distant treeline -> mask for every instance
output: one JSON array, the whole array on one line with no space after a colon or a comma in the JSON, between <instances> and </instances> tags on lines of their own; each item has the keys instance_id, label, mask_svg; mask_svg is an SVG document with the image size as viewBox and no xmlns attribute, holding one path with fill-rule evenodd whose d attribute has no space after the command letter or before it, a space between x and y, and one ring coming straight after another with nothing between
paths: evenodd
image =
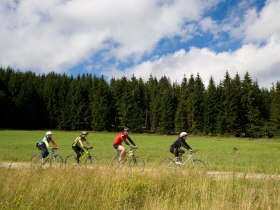
<instances>
[{"instance_id":1,"label":"distant treeline","mask_svg":"<svg viewBox=\"0 0 280 210\"><path fill-rule=\"evenodd\" d=\"M49 129L72 130L115 131L126 125L134 132L146 132L166 134L178 133L182 131L187 131L198 134L211 135L231 135L249 137L280 136L280 81L276 82L270 89L259 88L257 81L252 81L248 71L241 80L238 73L232 79L227 71L223 80L216 84L212 76L209 81L209 85L205 87L199 74L188 78L184 77L180 84L171 82L169 78L164 76L159 79L150 75L149 81L144 81L133 76L131 78L111 79L109 83L103 76L99 77L89 74L80 75L76 77L52 73L40 75L30 72L19 72L9 67L0 69L0 112L1 116L0 129Z\"/></svg>"}]
</instances>

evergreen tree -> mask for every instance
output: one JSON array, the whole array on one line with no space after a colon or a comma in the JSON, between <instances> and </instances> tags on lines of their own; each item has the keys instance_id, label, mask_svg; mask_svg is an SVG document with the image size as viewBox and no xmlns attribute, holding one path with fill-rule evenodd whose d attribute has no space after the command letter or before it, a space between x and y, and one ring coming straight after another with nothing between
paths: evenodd
<instances>
[{"instance_id":1,"label":"evergreen tree","mask_svg":"<svg viewBox=\"0 0 280 210\"><path fill-rule=\"evenodd\" d=\"M271 90L271 99L270 113L270 117L268 123L267 134L269 137L273 137L275 135L280 136L280 83L279 80L276 84L276 86L273 86Z\"/></svg>"},{"instance_id":2,"label":"evergreen tree","mask_svg":"<svg viewBox=\"0 0 280 210\"><path fill-rule=\"evenodd\" d=\"M217 131L216 130L217 119L218 113L218 105L219 103L217 94L217 90L213 77L210 77L209 84L207 89L205 93L204 102L204 133L207 135L216 135Z\"/></svg>"},{"instance_id":3,"label":"evergreen tree","mask_svg":"<svg viewBox=\"0 0 280 210\"><path fill-rule=\"evenodd\" d=\"M169 134L174 132L174 121L176 106L175 107L176 102L174 96L174 92L170 83L170 81L167 77L163 76L159 81L159 87L160 105L159 109L160 113L159 114L160 118L160 122L158 130L160 133L164 133Z\"/></svg>"},{"instance_id":4,"label":"evergreen tree","mask_svg":"<svg viewBox=\"0 0 280 210\"><path fill-rule=\"evenodd\" d=\"M195 80L193 76L194 75L191 75L188 82L187 86L188 92L188 97L186 102L187 104L188 122L189 133L190 132L192 132L194 128L194 111L196 95L195 90Z\"/></svg>"},{"instance_id":5,"label":"evergreen tree","mask_svg":"<svg viewBox=\"0 0 280 210\"><path fill-rule=\"evenodd\" d=\"M193 101L194 99L193 116L193 127L194 131L199 133L203 132L203 130L204 124L203 126L204 120L204 106L203 102L204 98L204 94L205 88L201 78L200 78L199 74L196 75L194 86L194 94Z\"/></svg>"},{"instance_id":6,"label":"evergreen tree","mask_svg":"<svg viewBox=\"0 0 280 210\"><path fill-rule=\"evenodd\" d=\"M102 75L100 79L95 76L93 80L92 88L90 92L92 107L92 129L98 131L110 130L110 97L109 86Z\"/></svg>"},{"instance_id":7,"label":"evergreen tree","mask_svg":"<svg viewBox=\"0 0 280 210\"><path fill-rule=\"evenodd\" d=\"M186 131L189 130L188 119L187 101L188 99L188 82L186 77L184 77L181 84L180 92L178 102L178 106L176 110L175 117L175 132L178 133L182 131Z\"/></svg>"},{"instance_id":8,"label":"evergreen tree","mask_svg":"<svg viewBox=\"0 0 280 210\"><path fill-rule=\"evenodd\" d=\"M148 120L151 131L152 132L157 132L159 131L160 117L160 104L161 104L159 92L159 85L157 79L150 76L150 77L147 83L146 82L147 95L149 106L148 119L151 119L149 120Z\"/></svg>"},{"instance_id":9,"label":"evergreen tree","mask_svg":"<svg viewBox=\"0 0 280 210\"><path fill-rule=\"evenodd\" d=\"M142 132L145 124L145 110L146 110L144 98L145 98L144 93L144 84L141 78L138 81L134 75L131 79L131 90L130 94L132 105L132 111L130 115L130 122L129 124L133 130L133 131L138 132Z\"/></svg>"},{"instance_id":10,"label":"evergreen tree","mask_svg":"<svg viewBox=\"0 0 280 210\"><path fill-rule=\"evenodd\" d=\"M245 73L244 79L242 83L242 99L241 97L242 109L243 113L242 117L243 130L245 131L245 135L249 137L259 137L261 134L261 126L263 125L260 113L260 108L261 104L257 102L260 98L260 91L258 86L256 82L254 84L252 81L250 76L248 72Z\"/></svg>"}]
</instances>

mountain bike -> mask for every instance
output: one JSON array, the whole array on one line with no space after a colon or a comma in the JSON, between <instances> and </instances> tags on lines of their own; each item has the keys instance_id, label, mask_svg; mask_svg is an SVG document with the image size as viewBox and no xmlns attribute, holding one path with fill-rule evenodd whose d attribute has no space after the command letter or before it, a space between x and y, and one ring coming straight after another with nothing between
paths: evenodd
<instances>
[{"instance_id":1,"label":"mountain bike","mask_svg":"<svg viewBox=\"0 0 280 210\"><path fill-rule=\"evenodd\" d=\"M164 167L168 169L182 168L183 167L193 168L197 170L206 170L206 165L203 161L199 159L193 158L193 155L199 150L193 150L187 155L182 154L184 153L179 153L179 157L172 158L168 158L168 157L163 159L160 164Z\"/></svg>"},{"instance_id":2,"label":"mountain bike","mask_svg":"<svg viewBox=\"0 0 280 210\"><path fill-rule=\"evenodd\" d=\"M93 149L91 148L84 148L86 149L82 151L82 154L80 158L79 159L79 163L76 156L77 155L68 155L65 160L65 164L69 166L85 165L85 166L89 168L96 167L97 167L98 163L97 158L90 153L90 149Z\"/></svg>"},{"instance_id":3,"label":"mountain bike","mask_svg":"<svg viewBox=\"0 0 280 210\"><path fill-rule=\"evenodd\" d=\"M145 163L143 159L137 156L136 157L135 151L137 148L138 147L130 146L130 148L128 152L127 159L122 161L119 160L120 155L120 151L116 151L118 152L111 158L111 161L110 166L113 167L122 167L125 165L126 165L131 169L134 171L143 171L145 167Z\"/></svg>"},{"instance_id":4,"label":"mountain bike","mask_svg":"<svg viewBox=\"0 0 280 210\"><path fill-rule=\"evenodd\" d=\"M62 156L55 154L56 150L60 149L58 148L60 147L56 147L52 148L50 153L48 157L47 157L42 160L42 158L40 154L35 154L31 159L31 166L39 167L43 166L60 167L63 165L63 160Z\"/></svg>"}]
</instances>

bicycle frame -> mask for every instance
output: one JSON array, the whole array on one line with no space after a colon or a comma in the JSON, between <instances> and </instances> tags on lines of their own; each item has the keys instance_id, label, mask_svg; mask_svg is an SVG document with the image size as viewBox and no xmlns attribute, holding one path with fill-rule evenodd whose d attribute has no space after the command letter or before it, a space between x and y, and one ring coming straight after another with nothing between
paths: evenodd
<instances>
[{"instance_id":1,"label":"bicycle frame","mask_svg":"<svg viewBox=\"0 0 280 210\"><path fill-rule=\"evenodd\" d=\"M172 159L170 158L164 158L161 162L161 164L166 166L167 168L182 167L186 166L189 167L195 167L196 169L200 168L205 169L206 167L206 165L202 160L193 158L193 154L197 152L197 150L193 150L195 151L191 151L190 154L186 155L182 155L185 153L180 153L179 156Z\"/></svg>"},{"instance_id":2,"label":"bicycle frame","mask_svg":"<svg viewBox=\"0 0 280 210\"><path fill-rule=\"evenodd\" d=\"M134 153L134 150L137 148L133 148L131 145L130 147L130 149L127 153L126 151L126 155L128 153L129 156L135 159L137 157ZM118 159L120 155L120 151L118 149L116 153L116 154L113 159L114 160Z\"/></svg>"},{"instance_id":3,"label":"bicycle frame","mask_svg":"<svg viewBox=\"0 0 280 210\"><path fill-rule=\"evenodd\" d=\"M55 153L57 149L60 149L57 147L53 147L51 151L49 156L43 159L43 163L42 160L41 155L37 154L32 157L31 159L31 163L34 164L43 166L47 164L49 164L51 166L55 164L59 163L59 167L63 162L63 160L61 156L60 155L56 155Z\"/></svg>"},{"instance_id":4,"label":"bicycle frame","mask_svg":"<svg viewBox=\"0 0 280 210\"><path fill-rule=\"evenodd\" d=\"M92 148L88 148L80 152L80 155L82 152L82 154L79 159L79 163L77 160L76 155L68 155L65 159L65 164L71 165L72 164L73 166L81 163L85 164L86 167L96 167L98 162L96 157L91 155L90 151L88 151Z\"/></svg>"},{"instance_id":5,"label":"bicycle frame","mask_svg":"<svg viewBox=\"0 0 280 210\"><path fill-rule=\"evenodd\" d=\"M121 163L118 159L120 155L120 151L117 151L116 155L112 158L110 165L111 166L122 166L127 165L131 170L136 171L143 171L145 166L145 161L141 158L135 155L134 150L137 149L131 146L130 147L130 148L128 152L128 157L126 161L122 162Z\"/></svg>"},{"instance_id":6,"label":"bicycle frame","mask_svg":"<svg viewBox=\"0 0 280 210\"><path fill-rule=\"evenodd\" d=\"M91 155L89 151L89 149L88 149L84 150L84 151L80 157L79 160L81 161L87 158L87 157L91 157Z\"/></svg>"}]
</instances>

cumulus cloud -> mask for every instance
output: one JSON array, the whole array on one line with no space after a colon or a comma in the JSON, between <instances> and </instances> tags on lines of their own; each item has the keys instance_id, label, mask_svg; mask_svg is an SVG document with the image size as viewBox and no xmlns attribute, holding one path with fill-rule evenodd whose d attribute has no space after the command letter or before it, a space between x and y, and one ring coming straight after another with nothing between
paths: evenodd
<instances>
[{"instance_id":1,"label":"cumulus cloud","mask_svg":"<svg viewBox=\"0 0 280 210\"><path fill-rule=\"evenodd\" d=\"M260 11L249 6L251 1L240 1L237 7L230 11L227 18L219 22L210 17L211 11L223 0L135 0L131 1L123 0L50 0L46 1L36 0L1 0L0 5L0 66L10 66L24 70L32 70L39 73L46 73L50 71L65 72L82 63L88 62L88 66L81 70L82 71L96 67L90 60L98 53L102 52L100 65L104 65L104 69L111 70L100 72L106 76L120 77L134 74L143 78L148 78L151 74L159 78L164 75L168 76L174 81L181 82L182 76L199 73L206 84L212 75L217 83L222 79L226 70L233 75L237 72L241 75L247 70L263 86L270 87L271 83L279 79L279 48L280 24L279 20L280 0L268 0L265 5ZM204 47L179 48L167 54L159 55L154 54L159 42L164 39L172 40L175 36L185 43L196 35L204 34L212 35L217 42L222 34L226 34L233 40L241 41L241 47L232 51L223 51L217 52L210 48ZM111 63L105 63L112 58L116 62L125 62L132 59L132 64L137 64L124 69L111 69ZM236 15L239 10L245 13Z\"/></svg>"},{"instance_id":2,"label":"cumulus cloud","mask_svg":"<svg viewBox=\"0 0 280 210\"><path fill-rule=\"evenodd\" d=\"M118 0L50 0L46 1L34 0L2 0L0 4L0 21L1 25L0 32L1 37L0 42L1 49L0 56L0 61L1 65L11 65L19 68L28 69L32 69L36 71L47 72L51 70L60 71L65 71L72 66L84 61L106 46L108 40L116 46L109 51L113 57L120 60L124 60L129 56L141 57L145 53L151 51L162 37L172 36L180 32L180 24L184 21L192 21L200 19L205 9L210 7L213 2L205 3L201 0L191 0L187 1L181 0L168 1L164 0L155 1L145 0L136 0L132 1Z\"/></svg>"},{"instance_id":3,"label":"cumulus cloud","mask_svg":"<svg viewBox=\"0 0 280 210\"><path fill-rule=\"evenodd\" d=\"M184 50L180 50L173 54L166 55L152 61L147 61L142 63L135 67L128 69L124 72L115 70L111 72L104 72L105 76L112 77L130 76L134 75L142 78L146 80L152 75L157 77L168 76L173 81L181 82L183 77L185 76L189 78L191 74L196 76L198 72L203 81L207 85L211 76L212 76L217 84L224 79L226 70L233 77L238 73L241 78L245 75L246 72L249 72L253 79L258 81L258 84L262 87L269 87L278 80L280 79L280 61L279 57L280 51L280 35L273 35L264 46L260 46L252 44L243 45L242 48L232 52L223 52L217 53L206 48L201 49L197 48L193 48L187 52Z\"/></svg>"},{"instance_id":4,"label":"cumulus cloud","mask_svg":"<svg viewBox=\"0 0 280 210\"><path fill-rule=\"evenodd\" d=\"M227 70L233 78L238 73L242 77L247 71L251 75L253 79L257 81L260 86L270 88L272 84L280 80L280 32L279 28L280 22L275 20L280 19L280 1L273 0L267 2L265 6L258 15L256 9L251 9L247 10L243 18L239 17L237 18L241 24L234 28L237 20L230 21L226 20L219 24L208 17L203 19L199 22L202 31L212 33L216 38L221 32L228 31L234 38L237 32L239 37L243 37L243 45L238 49L234 51L230 51L216 52L207 48L198 48L194 47L187 51L182 49L174 53L157 58L153 60L148 60L132 68L127 69L125 72L115 70L103 73L109 77L119 77L125 75L133 75L147 79L152 75L159 77L167 76L173 81L181 82L184 75L188 78L191 74L195 76L198 72L207 86L211 75L217 84L223 79Z\"/></svg>"}]
</instances>

